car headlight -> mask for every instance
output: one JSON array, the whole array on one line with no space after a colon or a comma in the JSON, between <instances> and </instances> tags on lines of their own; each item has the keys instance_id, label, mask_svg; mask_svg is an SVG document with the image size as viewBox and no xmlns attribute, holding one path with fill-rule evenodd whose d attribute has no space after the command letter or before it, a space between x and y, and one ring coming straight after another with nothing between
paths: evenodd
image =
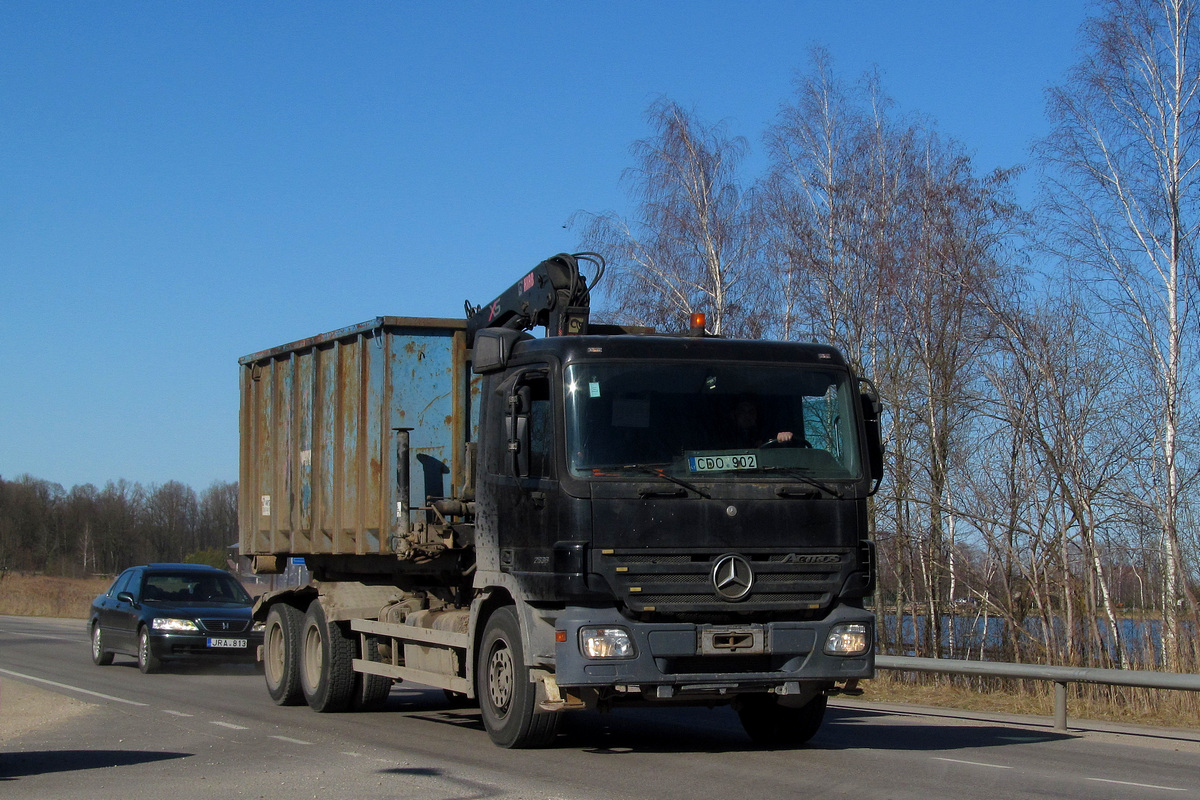
<instances>
[{"instance_id":1,"label":"car headlight","mask_svg":"<svg viewBox=\"0 0 1200 800\"><path fill-rule=\"evenodd\" d=\"M610 627L588 626L580 629L580 651L586 657L592 659L624 659L636 657L636 648L632 639L626 629L619 627Z\"/></svg>"},{"instance_id":2,"label":"car headlight","mask_svg":"<svg viewBox=\"0 0 1200 800\"><path fill-rule=\"evenodd\" d=\"M261 632L265 631L265 622L261 621L257 621L253 623L252 628L251 627L252 632Z\"/></svg>"},{"instance_id":3,"label":"car headlight","mask_svg":"<svg viewBox=\"0 0 1200 800\"><path fill-rule=\"evenodd\" d=\"M186 619L172 618L155 618L152 623L153 630L172 632L194 632L199 630L194 621Z\"/></svg>"},{"instance_id":4,"label":"car headlight","mask_svg":"<svg viewBox=\"0 0 1200 800\"><path fill-rule=\"evenodd\" d=\"M848 656L858 656L863 655L870 649L871 639L868 627L864 624L856 623L836 624L830 631L824 647L824 652L829 655Z\"/></svg>"}]
</instances>

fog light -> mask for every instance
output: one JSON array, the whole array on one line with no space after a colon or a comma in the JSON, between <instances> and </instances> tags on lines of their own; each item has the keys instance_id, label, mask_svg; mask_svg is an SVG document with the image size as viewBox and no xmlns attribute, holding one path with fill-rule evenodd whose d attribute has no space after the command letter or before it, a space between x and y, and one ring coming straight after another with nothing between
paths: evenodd
<instances>
[{"instance_id":1,"label":"fog light","mask_svg":"<svg viewBox=\"0 0 1200 800\"><path fill-rule=\"evenodd\" d=\"M636 656L636 648L627 630L619 627L585 627L580 629L580 645L581 653L586 657L592 659L621 659L632 658Z\"/></svg>"},{"instance_id":2,"label":"fog light","mask_svg":"<svg viewBox=\"0 0 1200 800\"><path fill-rule=\"evenodd\" d=\"M864 655L868 650L871 644L868 628L865 624L853 623L851 624L840 624L833 627L830 632L825 643L824 652L829 655L852 656Z\"/></svg>"}]
</instances>

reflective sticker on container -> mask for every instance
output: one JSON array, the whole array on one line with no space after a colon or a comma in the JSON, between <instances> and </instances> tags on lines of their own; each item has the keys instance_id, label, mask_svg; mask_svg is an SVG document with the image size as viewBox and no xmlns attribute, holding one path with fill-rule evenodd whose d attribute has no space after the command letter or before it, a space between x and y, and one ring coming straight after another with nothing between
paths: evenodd
<instances>
[{"instance_id":1,"label":"reflective sticker on container","mask_svg":"<svg viewBox=\"0 0 1200 800\"><path fill-rule=\"evenodd\" d=\"M271 515L271 495L261 495L261 512L262 516L266 517Z\"/></svg>"},{"instance_id":2,"label":"reflective sticker on container","mask_svg":"<svg viewBox=\"0 0 1200 800\"><path fill-rule=\"evenodd\" d=\"M300 453L300 459L301 465L306 467L311 466L312 458L312 450L302 450Z\"/></svg>"},{"instance_id":3,"label":"reflective sticker on container","mask_svg":"<svg viewBox=\"0 0 1200 800\"><path fill-rule=\"evenodd\" d=\"M404 515L404 506L402 501L398 501L396 504L396 519L399 520L403 519Z\"/></svg>"}]
</instances>

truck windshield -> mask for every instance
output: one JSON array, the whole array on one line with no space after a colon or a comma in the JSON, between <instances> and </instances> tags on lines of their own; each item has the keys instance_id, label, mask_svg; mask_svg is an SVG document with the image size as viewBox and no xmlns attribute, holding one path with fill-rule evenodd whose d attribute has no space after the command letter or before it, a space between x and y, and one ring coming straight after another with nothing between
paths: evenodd
<instances>
[{"instance_id":1,"label":"truck windshield","mask_svg":"<svg viewBox=\"0 0 1200 800\"><path fill-rule=\"evenodd\" d=\"M827 481L859 479L861 472L855 399L846 370L800 366L658 362L638 365L594 363L570 365L565 374L567 439L570 468L575 475L644 474L648 468L691 479L735 479L753 473L759 481L764 473L796 474Z\"/></svg>"}]
</instances>

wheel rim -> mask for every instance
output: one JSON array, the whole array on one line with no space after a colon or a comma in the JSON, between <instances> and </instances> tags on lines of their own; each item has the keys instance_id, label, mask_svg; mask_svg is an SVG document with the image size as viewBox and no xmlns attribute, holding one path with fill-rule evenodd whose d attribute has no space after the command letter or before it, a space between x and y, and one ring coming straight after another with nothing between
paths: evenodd
<instances>
[{"instance_id":1,"label":"wheel rim","mask_svg":"<svg viewBox=\"0 0 1200 800\"><path fill-rule=\"evenodd\" d=\"M506 715L513 696L515 670L511 651L505 641L499 640L493 645L488 664L488 686L489 698L498 715L502 717Z\"/></svg>"},{"instance_id":2,"label":"wheel rim","mask_svg":"<svg viewBox=\"0 0 1200 800\"><path fill-rule=\"evenodd\" d=\"M102 653L101 632L98 625L93 628L92 643L92 651L94 659L99 659Z\"/></svg>"},{"instance_id":3,"label":"wheel rim","mask_svg":"<svg viewBox=\"0 0 1200 800\"><path fill-rule=\"evenodd\" d=\"M306 632L304 648L303 671L306 685L311 692L319 685L323 666L323 652L321 635L316 626L310 626Z\"/></svg>"},{"instance_id":4,"label":"wheel rim","mask_svg":"<svg viewBox=\"0 0 1200 800\"><path fill-rule=\"evenodd\" d=\"M140 637L139 644L139 661L143 666L149 663L150 656L149 647L149 641L147 633L143 630Z\"/></svg>"},{"instance_id":5,"label":"wheel rim","mask_svg":"<svg viewBox=\"0 0 1200 800\"><path fill-rule=\"evenodd\" d=\"M268 680L274 685L281 684L284 669L283 632L281 625L275 624L269 628L267 635L266 650L264 661L264 667Z\"/></svg>"}]
</instances>

